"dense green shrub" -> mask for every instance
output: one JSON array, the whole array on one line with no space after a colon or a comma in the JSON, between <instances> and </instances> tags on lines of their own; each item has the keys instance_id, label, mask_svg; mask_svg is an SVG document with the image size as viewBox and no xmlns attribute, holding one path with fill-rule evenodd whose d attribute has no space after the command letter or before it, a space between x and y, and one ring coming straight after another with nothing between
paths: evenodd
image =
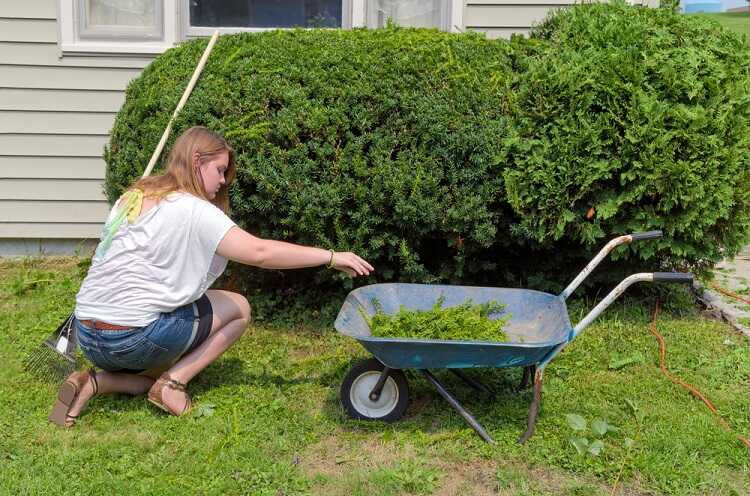
<instances>
[{"instance_id":1,"label":"dense green shrub","mask_svg":"<svg viewBox=\"0 0 750 496\"><path fill-rule=\"evenodd\" d=\"M508 71L507 45L491 42L478 35L457 36L436 31L389 29L337 31L282 31L221 37L198 85L176 123L174 136L190 125L202 124L222 132L238 151L238 178L232 193L233 216L246 228L261 236L355 251L374 262L379 278L427 281L458 280L466 273L482 269L473 254L505 242L509 212L501 192L502 177L496 160L507 126L500 90ZM172 81L186 81L206 42L200 39L161 55L128 88L126 102L117 117L108 154L107 194L112 201L141 170L183 88ZM284 286L295 277L285 274Z\"/></svg>"},{"instance_id":2,"label":"dense green shrub","mask_svg":"<svg viewBox=\"0 0 750 496\"><path fill-rule=\"evenodd\" d=\"M565 238L579 247L600 244L603 237L640 230L663 229L665 240L632 245L632 250L646 260L659 259L673 265L682 263L698 270L741 248L750 227L750 127L750 55L741 38L706 19L677 14L667 9L634 8L618 2L607 4L587 4L557 12L534 30L531 37L544 42L532 46L513 87L514 121L503 159L508 166L504 173L507 197L521 221L512 228L522 238L552 243ZM592 220L585 219L591 207L597 212Z\"/></svg>"},{"instance_id":3,"label":"dense green shrub","mask_svg":"<svg viewBox=\"0 0 750 496\"><path fill-rule=\"evenodd\" d=\"M172 139L190 125L203 124L224 134L238 152L238 179L231 192L233 215L240 225L261 236L358 252L377 266L373 280L538 285L541 277L563 283L594 250L615 234L663 228L667 238L621 251L629 268L683 265L699 269L727 254L737 253L750 227L748 52L740 39L708 21L655 9L645 9L616 4L585 4L557 12L534 30L532 39L487 40L479 35L392 28L380 30L298 30L221 36L201 79L175 125ZM106 192L112 202L142 171L207 41L195 40L164 53L128 86L126 101L117 117L105 155L107 167ZM238 278L254 287L292 287L310 296L311 283L342 287L327 271L270 272L249 270Z\"/></svg>"}]
</instances>

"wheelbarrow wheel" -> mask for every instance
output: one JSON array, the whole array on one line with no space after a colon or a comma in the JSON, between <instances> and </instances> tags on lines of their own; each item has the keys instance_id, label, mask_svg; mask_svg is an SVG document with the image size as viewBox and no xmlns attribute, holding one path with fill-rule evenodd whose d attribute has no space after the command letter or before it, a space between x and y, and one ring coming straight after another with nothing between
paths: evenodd
<instances>
[{"instance_id":1,"label":"wheelbarrow wheel","mask_svg":"<svg viewBox=\"0 0 750 496\"><path fill-rule=\"evenodd\" d=\"M359 362L353 366L344 379L340 390L341 403L349 417L361 420L378 420L392 423L402 417L408 405L409 397L408 384L405 374L400 370L391 369L385 382L379 397L375 400L371 399L371 394L381 376L384 366L381 362L374 358Z\"/></svg>"}]
</instances>

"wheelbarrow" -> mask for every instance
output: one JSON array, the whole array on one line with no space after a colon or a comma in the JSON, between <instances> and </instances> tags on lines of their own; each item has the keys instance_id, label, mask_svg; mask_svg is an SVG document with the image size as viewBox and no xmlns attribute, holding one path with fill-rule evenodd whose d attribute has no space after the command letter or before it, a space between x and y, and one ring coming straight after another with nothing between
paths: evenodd
<instances>
[{"instance_id":1,"label":"wheelbarrow","mask_svg":"<svg viewBox=\"0 0 750 496\"><path fill-rule=\"evenodd\" d=\"M408 382L403 370L416 369L486 442L494 442L482 425L459 402L429 369L448 369L470 386L480 391L491 391L480 382L462 373L461 369L484 367L524 367L519 391L529 387L529 380L533 378L533 393L529 409L526 430L517 441L523 444L533 435L541 403L543 376L546 366L557 355L631 285L638 282L659 282L692 283L693 277L691 273L665 272L633 274L623 280L575 326L571 324L565 301L603 259L617 246L635 241L660 238L662 231L651 231L620 236L610 241L559 295L526 289L396 283L375 284L358 288L348 294L333 325L338 332L353 337L376 358L356 363L343 380L340 399L347 414L352 418L366 420L396 421L404 414L409 402ZM444 299L443 309L459 305L469 299L475 304L495 301L506 305L504 312L489 316L496 319L509 312L510 319L503 329L507 336L507 342L444 340L373 337L366 319L375 315L377 308L387 314L395 314L403 307L410 310L430 310L439 297Z\"/></svg>"}]
</instances>

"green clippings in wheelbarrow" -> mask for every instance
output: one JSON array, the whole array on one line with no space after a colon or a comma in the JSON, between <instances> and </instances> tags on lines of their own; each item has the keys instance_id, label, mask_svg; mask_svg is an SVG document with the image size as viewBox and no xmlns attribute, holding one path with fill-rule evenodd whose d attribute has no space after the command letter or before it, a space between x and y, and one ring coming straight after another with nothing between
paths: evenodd
<instances>
[{"instance_id":1,"label":"green clippings in wheelbarrow","mask_svg":"<svg viewBox=\"0 0 750 496\"><path fill-rule=\"evenodd\" d=\"M377 312L370 318L361 307L358 311L366 320L374 337L453 340L469 340L499 342L505 342L509 339L502 329L511 318L511 314L499 315L507 306L496 301L487 301L477 305L468 297L463 303L443 309L445 298L442 294L428 310L408 309L402 305L397 313L389 314L383 311L382 307L377 300L371 301Z\"/></svg>"}]
</instances>

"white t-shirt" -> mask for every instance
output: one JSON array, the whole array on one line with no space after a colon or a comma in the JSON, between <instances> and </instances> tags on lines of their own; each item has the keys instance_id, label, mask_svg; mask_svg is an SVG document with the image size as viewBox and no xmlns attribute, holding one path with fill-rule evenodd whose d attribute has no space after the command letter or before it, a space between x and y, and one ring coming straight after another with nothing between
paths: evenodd
<instances>
[{"instance_id":1,"label":"white t-shirt","mask_svg":"<svg viewBox=\"0 0 750 496\"><path fill-rule=\"evenodd\" d=\"M123 221L113 238L110 248L101 257L96 255L77 295L75 315L78 319L91 319L126 326L144 326L156 320L162 312L170 312L201 297L226 267L228 261L215 253L220 241L235 223L215 205L189 194L177 192L169 195L154 206L133 224ZM116 215L118 208L116 204L110 213L108 222Z\"/></svg>"}]
</instances>

